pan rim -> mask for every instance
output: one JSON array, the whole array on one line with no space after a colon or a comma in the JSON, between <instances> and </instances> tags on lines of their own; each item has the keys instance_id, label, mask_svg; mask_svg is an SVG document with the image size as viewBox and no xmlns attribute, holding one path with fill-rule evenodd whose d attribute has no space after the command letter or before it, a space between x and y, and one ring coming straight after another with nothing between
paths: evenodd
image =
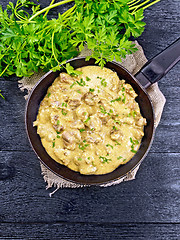
<instances>
[{"instance_id":1,"label":"pan rim","mask_svg":"<svg viewBox=\"0 0 180 240\"><path fill-rule=\"evenodd\" d=\"M115 182L124 177L129 173L133 171L137 166L139 166L147 155L152 145L154 139L155 131L155 127L154 120L155 118L154 109L151 98L150 97L146 90L130 72L120 64L114 61L110 61L112 62L108 62L121 68L131 76L136 83L146 95L150 103L152 111L153 119L153 126L151 139L146 150L143 154L143 155L139 160L130 170L116 178L105 181L103 181L84 183L67 178L66 177L61 175L49 167L38 154L38 153L35 149L33 144L31 140L28 128L28 114L27 116L29 103L34 92L34 91L37 87L49 74L53 73L53 71L51 70L44 74L37 82L33 87L29 95L26 103L25 114L25 126L27 135L31 146L36 155L43 165L47 168L57 176L61 177L61 178L70 182L73 183L77 184L81 186L87 186L96 185L94 186L109 184ZM80 60L85 60L85 57L77 57L67 61L66 63L69 63L73 61ZM88 175L91 176L104 176L108 174L103 174L101 175ZM86 178L89 176L80 174L83 176L86 176ZM97 66L97 64L92 64ZM62 166L59 162L58 164ZM61 71L57 71L55 72L59 72ZM76 171L70 170L74 172ZM56 160L51 159L54 161ZM110 174L112 173L107 173Z\"/></svg>"}]
</instances>

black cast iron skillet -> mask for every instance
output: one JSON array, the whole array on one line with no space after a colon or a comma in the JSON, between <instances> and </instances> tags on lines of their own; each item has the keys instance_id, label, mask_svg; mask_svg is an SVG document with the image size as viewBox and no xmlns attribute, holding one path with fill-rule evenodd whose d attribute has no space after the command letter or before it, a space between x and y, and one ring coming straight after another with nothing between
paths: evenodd
<instances>
[{"instance_id":1,"label":"black cast iron skillet","mask_svg":"<svg viewBox=\"0 0 180 240\"><path fill-rule=\"evenodd\" d=\"M127 83L130 83L138 95L136 99L140 107L141 113L147 120L147 125L144 129L144 136L140 148L131 160L124 165L120 166L112 172L104 175L83 175L77 172L71 170L65 166L58 163L51 158L47 153L41 143L40 137L37 133L37 128L33 127L33 123L36 119L40 103L43 99L46 93L48 88L59 74L60 71L53 72L51 71L43 76L34 87L27 102L25 117L25 121L27 132L31 145L38 157L45 166L57 175L61 176L63 178L73 182L81 184L96 185L115 181L134 169L146 156L151 146L154 133L154 110L150 99L145 89L162 78L180 59L180 38L178 40L146 64L135 77L131 74L122 66L114 62L109 62L104 66L111 69L117 73L120 79L125 79ZM83 66L96 65L95 60L91 59L85 62L85 58L76 58L68 61L75 69Z\"/></svg>"}]
</instances>

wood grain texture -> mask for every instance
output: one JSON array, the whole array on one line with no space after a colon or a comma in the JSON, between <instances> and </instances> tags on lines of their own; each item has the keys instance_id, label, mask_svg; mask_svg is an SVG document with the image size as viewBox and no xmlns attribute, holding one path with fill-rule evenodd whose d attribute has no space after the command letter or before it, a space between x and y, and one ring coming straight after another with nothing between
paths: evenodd
<instances>
[{"instance_id":1,"label":"wood grain texture","mask_svg":"<svg viewBox=\"0 0 180 240\"><path fill-rule=\"evenodd\" d=\"M20 240L32 239L30 240L38 239L55 240L59 239L63 240L67 239L74 240L101 240L103 239L110 240L114 239L123 240L177 240L180 235L180 228L179 224L157 224L159 223L151 224L118 224L116 223L112 224L108 223L104 224L94 223L77 223L73 224L63 223L49 223L15 224L13 223L7 227L7 224L0 224L0 228L4 230L2 237L0 233L0 239L4 240L8 239L13 240Z\"/></svg>"},{"instance_id":2,"label":"wood grain texture","mask_svg":"<svg viewBox=\"0 0 180 240\"><path fill-rule=\"evenodd\" d=\"M40 174L40 169L39 162L34 154L30 152L0 152L0 162L4 170L0 172L1 186L1 193L0 218L1 222L49 222L54 221L83 222L133 222L169 222L179 222L180 193L179 189L180 161L180 153L153 153L149 154L142 164L138 173L135 181L126 182L119 185L106 188L95 187L75 189L61 189L51 198L48 197L48 192L44 191L45 185Z\"/></svg>"},{"instance_id":3,"label":"wood grain texture","mask_svg":"<svg viewBox=\"0 0 180 240\"><path fill-rule=\"evenodd\" d=\"M139 239L175 240L180 239L180 178L180 93L180 64L177 64L159 83L160 88L167 100L160 124L157 129L154 141L150 152L140 167L135 181L125 182L119 185L106 188L95 187L78 189L60 189L51 199L47 196L52 190L45 191L45 184L40 172L39 162L31 148L26 135L24 123L24 113L25 105L24 94L19 91L16 77L0 78L0 88L7 100L0 99L0 196L0 239L47 239L67 239L74 240L105 239L109 240L118 239L134 240ZM180 29L180 0L161 0L160 2L145 11L146 30L138 40L143 47L146 57L150 59L165 48L179 37ZM50 12L51 16L55 17L58 11L63 12L69 5ZM43 7L47 6L51 1L39 0ZM9 1L2 0L1 4L5 7Z\"/></svg>"}]
</instances>

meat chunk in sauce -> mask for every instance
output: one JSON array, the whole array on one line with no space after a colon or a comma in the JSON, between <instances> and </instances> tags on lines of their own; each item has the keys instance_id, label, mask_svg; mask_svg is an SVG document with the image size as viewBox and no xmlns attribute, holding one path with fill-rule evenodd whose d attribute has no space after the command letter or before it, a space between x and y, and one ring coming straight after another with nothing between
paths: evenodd
<instances>
[{"instance_id":1,"label":"meat chunk in sauce","mask_svg":"<svg viewBox=\"0 0 180 240\"><path fill-rule=\"evenodd\" d=\"M65 73L60 73L59 79L61 83L71 84L75 81L74 80L69 74Z\"/></svg>"},{"instance_id":2,"label":"meat chunk in sauce","mask_svg":"<svg viewBox=\"0 0 180 240\"><path fill-rule=\"evenodd\" d=\"M74 150L76 146L76 143L80 141L78 140L81 140L81 136L79 131L78 130L75 130L71 131L64 131L62 134L63 141L64 145L64 147L70 150Z\"/></svg>"}]
</instances>

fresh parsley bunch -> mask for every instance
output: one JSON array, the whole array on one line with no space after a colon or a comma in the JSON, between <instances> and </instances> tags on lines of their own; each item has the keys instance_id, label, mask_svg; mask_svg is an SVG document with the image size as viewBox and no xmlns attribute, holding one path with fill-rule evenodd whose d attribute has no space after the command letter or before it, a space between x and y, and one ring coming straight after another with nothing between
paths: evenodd
<instances>
[{"instance_id":1,"label":"fresh parsley bunch","mask_svg":"<svg viewBox=\"0 0 180 240\"><path fill-rule=\"evenodd\" d=\"M56 3L52 0L51 4L42 10L39 4L28 0L17 0L15 5L11 2L7 5L7 9L3 10L0 5L0 76L8 76L14 74L19 77L25 76L29 76L41 69L46 72L51 69L55 70L67 60L76 56L83 49L86 44L93 53L86 59L95 58L97 63L102 67L106 61L111 61L115 58L118 62L127 55L137 50L129 39L131 36L137 38L142 34L145 24L142 20L143 18L143 10L159 0L152 1L148 0L77 0L64 0ZM57 17L49 20L47 17L49 10L69 2L74 2L74 5L61 15L59 12Z\"/></svg>"}]
</instances>

